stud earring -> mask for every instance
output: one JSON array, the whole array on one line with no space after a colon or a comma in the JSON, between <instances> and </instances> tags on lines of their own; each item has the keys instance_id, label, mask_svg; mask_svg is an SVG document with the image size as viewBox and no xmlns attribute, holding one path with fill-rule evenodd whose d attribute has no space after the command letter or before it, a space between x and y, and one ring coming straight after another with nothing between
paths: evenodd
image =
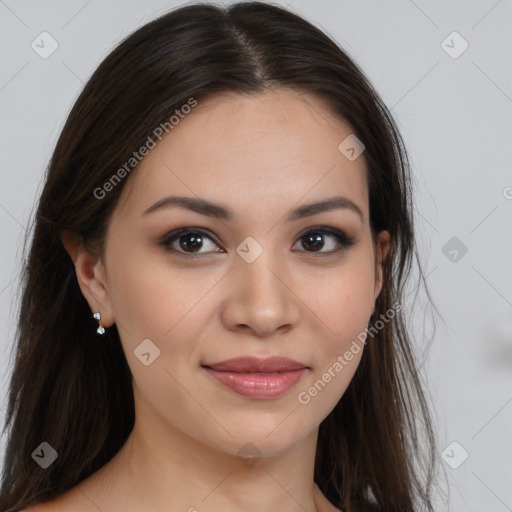
<instances>
[{"instance_id":1,"label":"stud earring","mask_svg":"<svg viewBox=\"0 0 512 512\"><path fill-rule=\"evenodd\" d=\"M105 329L101 324L101 316L99 312L97 312L93 314L94 319L96 319L99 323L99 325L96 331L98 334L102 335L105 333Z\"/></svg>"}]
</instances>

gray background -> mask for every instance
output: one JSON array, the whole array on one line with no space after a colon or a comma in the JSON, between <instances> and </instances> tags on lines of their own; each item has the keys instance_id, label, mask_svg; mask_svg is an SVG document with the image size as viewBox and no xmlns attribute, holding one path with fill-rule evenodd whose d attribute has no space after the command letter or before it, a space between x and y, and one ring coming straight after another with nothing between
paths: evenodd
<instances>
[{"instance_id":1,"label":"gray background","mask_svg":"<svg viewBox=\"0 0 512 512\"><path fill-rule=\"evenodd\" d=\"M511 0L453 1L288 0L276 2L299 13L333 36L364 70L395 117L408 148L415 177L418 239L428 284L442 321L419 301L413 317L420 356L432 341L422 367L430 385L440 443L439 456L451 484L450 511L512 511L512 278L510 270L512 259L512 4ZM86 80L115 44L141 25L183 2L153 0L116 2L112 0L30 1L0 0L0 31L3 47L0 72L1 150L0 222L2 229L0 280L0 318L5 334L1 339L0 376L0 419L3 419L17 306L15 302L23 236L40 189L45 168L69 110ZM59 43L56 51L44 60L30 45L45 30ZM449 35L456 30L469 45L462 55L463 41ZM5 439L0 437L0 451L4 449ZM448 510L440 502L436 510Z\"/></svg>"}]
</instances>

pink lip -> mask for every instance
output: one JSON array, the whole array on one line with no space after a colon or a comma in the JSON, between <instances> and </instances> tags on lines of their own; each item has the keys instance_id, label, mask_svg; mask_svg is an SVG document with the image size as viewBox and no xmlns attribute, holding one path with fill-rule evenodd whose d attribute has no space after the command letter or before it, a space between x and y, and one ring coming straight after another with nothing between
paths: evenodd
<instances>
[{"instance_id":1,"label":"pink lip","mask_svg":"<svg viewBox=\"0 0 512 512\"><path fill-rule=\"evenodd\" d=\"M241 357L213 364L203 365L206 371L213 377L228 388L241 395L253 398L270 398L278 396L286 392L298 382L307 368L305 365L288 358L275 356L264 359L252 357Z\"/></svg>"}]
</instances>

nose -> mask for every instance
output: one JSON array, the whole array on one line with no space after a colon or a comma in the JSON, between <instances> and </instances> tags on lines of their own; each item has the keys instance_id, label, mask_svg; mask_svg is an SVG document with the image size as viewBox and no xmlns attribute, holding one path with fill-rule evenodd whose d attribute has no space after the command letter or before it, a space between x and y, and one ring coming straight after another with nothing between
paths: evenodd
<instances>
[{"instance_id":1,"label":"nose","mask_svg":"<svg viewBox=\"0 0 512 512\"><path fill-rule=\"evenodd\" d=\"M290 272L286 270L284 263L278 264L275 258L271 258L270 251L264 251L253 263L248 263L241 258L236 259L235 266L229 277L227 299L222 314L222 320L227 329L249 332L259 337L265 338L271 336L276 332L285 333L297 325L300 318L300 300L294 288L294 281Z\"/></svg>"}]
</instances>

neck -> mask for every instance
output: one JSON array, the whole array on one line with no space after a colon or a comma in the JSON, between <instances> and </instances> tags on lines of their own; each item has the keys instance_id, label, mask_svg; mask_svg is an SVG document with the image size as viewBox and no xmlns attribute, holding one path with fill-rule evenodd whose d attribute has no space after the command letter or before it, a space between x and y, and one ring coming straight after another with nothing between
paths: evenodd
<instances>
[{"instance_id":1,"label":"neck","mask_svg":"<svg viewBox=\"0 0 512 512\"><path fill-rule=\"evenodd\" d=\"M325 507L326 500L314 482L314 462L318 429L314 430L292 448L279 455L260 458L249 446L244 454L250 454L246 458L217 449L199 441L170 425L159 416L138 408L134 427L125 444L112 460L97 473L96 482L101 481L101 486L94 485L93 496L87 496L102 509L122 509L126 511L145 510L173 512L201 512L209 510L221 510L225 512L258 512L262 510L285 512L317 512ZM82 490L87 493L89 489L85 485Z\"/></svg>"}]
</instances>

